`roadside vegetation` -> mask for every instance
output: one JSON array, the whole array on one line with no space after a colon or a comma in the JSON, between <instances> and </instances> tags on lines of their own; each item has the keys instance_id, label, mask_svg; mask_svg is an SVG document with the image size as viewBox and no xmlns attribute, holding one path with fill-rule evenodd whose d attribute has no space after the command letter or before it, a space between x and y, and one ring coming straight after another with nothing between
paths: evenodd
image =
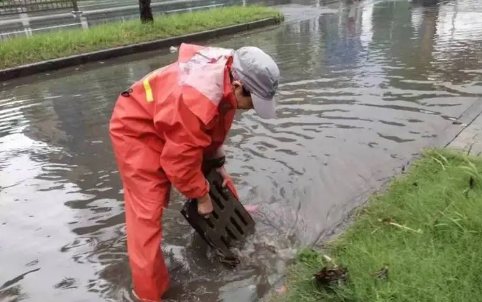
<instances>
[{"instance_id":1,"label":"roadside vegetation","mask_svg":"<svg viewBox=\"0 0 482 302\"><path fill-rule=\"evenodd\" d=\"M281 13L274 9L261 6L234 6L232 7L216 8L208 10L162 16L157 17L155 21L143 24L138 20L133 20L96 26L86 30L78 29L57 31L48 33L37 34L30 37L23 36L0 42L0 70L26 64L32 63L116 47L199 32L270 18L282 19Z\"/></svg>"},{"instance_id":2,"label":"roadside vegetation","mask_svg":"<svg viewBox=\"0 0 482 302\"><path fill-rule=\"evenodd\" d=\"M482 259L479 254L482 248L482 158L447 150L427 150L421 159L415 162L406 174L394 180L385 193L374 196L366 207L359 210L353 224L338 238L328 243L322 254L310 249L305 250L298 254L295 264L291 268L284 290L270 300L275 301L316 302L320 301L335 302L342 301L359 302L376 301L419 302L480 301L482 296Z\"/></svg>"}]
</instances>

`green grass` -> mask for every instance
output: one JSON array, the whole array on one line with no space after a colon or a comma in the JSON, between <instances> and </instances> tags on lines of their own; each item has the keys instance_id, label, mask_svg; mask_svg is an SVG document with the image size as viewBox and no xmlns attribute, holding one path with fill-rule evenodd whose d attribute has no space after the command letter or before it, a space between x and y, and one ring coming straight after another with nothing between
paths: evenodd
<instances>
[{"instance_id":1,"label":"green grass","mask_svg":"<svg viewBox=\"0 0 482 302\"><path fill-rule=\"evenodd\" d=\"M294 301L298 302L341 301L374 302L382 301L411 302L435 301L440 302L480 302L482 294L482 157L468 157L461 153L445 150L427 150L422 158L413 164L408 173L393 181L385 193L374 196L367 206L359 210L354 223L338 238L328 243L324 253L333 259L336 264L348 267L349 279L345 285L337 286L331 293L323 288L316 287L312 276L322 268L326 262L320 254L309 249L302 251L297 257L288 277L285 294L274 297L272 301ZM388 279L382 280L371 275L385 266L388 266Z\"/></svg>"},{"instance_id":2,"label":"green grass","mask_svg":"<svg viewBox=\"0 0 482 302\"><path fill-rule=\"evenodd\" d=\"M75 29L35 35L29 38L25 37L14 38L0 43L0 69L3 69L36 62L120 46L204 31L274 17L281 20L282 16L280 12L271 8L260 6L236 6L232 7L218 8L209 10L162 16L156 16L154 24L142 24L137 20L109 24L93 27L88 30Z\"/></svg>"}]
</instances>

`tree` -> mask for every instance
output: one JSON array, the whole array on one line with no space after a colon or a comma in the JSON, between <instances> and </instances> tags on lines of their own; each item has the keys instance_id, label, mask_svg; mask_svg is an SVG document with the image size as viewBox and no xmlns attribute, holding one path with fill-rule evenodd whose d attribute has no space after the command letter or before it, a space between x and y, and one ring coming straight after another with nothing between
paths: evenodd
<instances>
[{"instance_id":1,"label":"tree","mask_svg":"<svg viewBox=\"0 0 482 302\"><path fill-rule=\"evenodd\" d=\"M151 0L139 0L140 18L142 23L144 23L153 22L154 20L151 7Z\"/></svg>"}]
</instances>

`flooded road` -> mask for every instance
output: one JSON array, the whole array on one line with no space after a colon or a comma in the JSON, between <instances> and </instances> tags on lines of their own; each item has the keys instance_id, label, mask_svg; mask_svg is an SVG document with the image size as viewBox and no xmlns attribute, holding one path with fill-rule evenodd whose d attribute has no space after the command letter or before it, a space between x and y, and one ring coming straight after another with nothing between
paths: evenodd
<instances>
[{"instance_id":1,"label":"flooded road","mask_svg":"<svg viewBox=\"0 0 482 302\"><path fill-rule=\"evenodd\" d=\"M297 247L318 243L331 233L354 207L362 203L369 194L400 169L413 155L434 142L463 113L482 95L482 5L476 1L448 1L432 7L425 7L404 1L365 1L355 6L342 3L325 8L317 4L283 6L289 17L283 26L211 42L216 45L235 48L248 44L259 46L272 55L279 64L281 72L279 119L274 121L261 120L251 112L238 113L227 143L228 167L244 203L260 205L260 210L254 217L257 223L257 234L242 252L242 265L233 272L206 258L206 246L198 239L179 213L184 199L175 192L164 218L165 234L163 245L173 278L170 301L210 301L243 302L260 300L285 271L285 264ZM129 301L130 279L126 250L122 191L107 131L111 110L119 93L148 72L175 60L176 55L160 51L53 73L42 79L35 77L5 83L0 93L0 301Z\"/></svg>"}]
</instances>

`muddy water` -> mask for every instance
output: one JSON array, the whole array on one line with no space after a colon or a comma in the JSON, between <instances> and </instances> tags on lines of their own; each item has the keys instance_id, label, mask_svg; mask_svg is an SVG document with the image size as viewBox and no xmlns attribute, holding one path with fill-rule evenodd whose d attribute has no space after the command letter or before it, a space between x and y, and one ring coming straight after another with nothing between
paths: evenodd
<instances>
[{"instance_id":1,"label":"muddy water","mask_svg":"<svg viewBox=\"0 0 482 302\"><path fill-rule=\"evenodd\" d=\"M335 3L328 9L319 4L283 6L288 16L286 24L277 28L211 42L220 46L235 47L250 44L262 47L278 61L283 76L280 94L280 118L275 121L263 121L251 112L238 113L227 146L229 157L228 169L234 178L244 203L260 205L260 211L255 215L257 234L242 252L243 264L235 271L226 270L206 256L206 248L193 233L178 212L184 199L174 192L170 207L164 216L165 236L163 247L172 272L173 286L170 301L218 301L241 302L259 300L284 271L286 262L297 247L317 243L330 233L349 212L423 147L432 144L477 99L482 90L482 6L475 1L444 2L434 7L425 7L403 1L366 1L356 6ZM122 192L106 128L114 102L119 92L151 70L174 60L176 55L159 52L95 64L4 84L0 93L0 301L129 301L130 278L126 252Z\"/></svg>"}]
</instances>

